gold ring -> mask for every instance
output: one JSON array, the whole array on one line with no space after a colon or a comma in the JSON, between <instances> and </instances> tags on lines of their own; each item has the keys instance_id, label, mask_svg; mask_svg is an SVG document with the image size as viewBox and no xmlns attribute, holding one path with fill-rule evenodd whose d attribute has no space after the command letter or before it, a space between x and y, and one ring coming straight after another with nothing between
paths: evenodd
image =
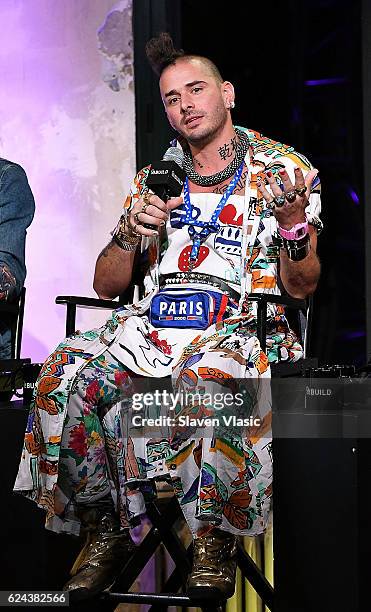
<instances>
[{"instance_id":1,"label":"gold ring","mask_svg":"<svg viewBox=\"0 0 371 612\"><path fill-rule=\"evenodd\" d=\"M273 197L270 201L266 201L266 205L268 209L273 210L275 207L275 202Z\"/></svg>"},{"instance_id":2,"label":"gold ring","mask_svg":"<svg viewBox=\"0 0 371 612\"><path fill-rule=\"evenodd\" d=\"M150 198L152 194L147 191L143 194L142 199L143 201L145 206L148 206L150 203Z\"/></svg>"},{"instance_id":3,"label":"gold ring","mask_svg":"<svg viewBox=\"0 0 371 612\"><path fill-rule=\"evenodd\" d=\"M140 234L140 233L136 231L136 229L138 226L138 225L136 222L132 227L132 233L135 235L139 236Z\"/></svg>"},{"instance_id":4,"label":"gold ring","mask_svg":"<svg viewBox=\"0 0 371 612\"><path fill-rule=\"evenodd\" d=\"M134 219L136 223L136 224L140 224L140 221L138 215L143 211L138 211L140 212L136 212L134 215Z\"/></svg>"},{"instance_id":5,"label":"gold ring","mask_svg":"<svg viewBox=\"0 0 371 612\"><path fill-rule=\"evenodd\" d=\"M300 188L295 188L295 192L301 197L306 194L306 190L307 190L305 186Z\"/></svg>"}]
</instances>

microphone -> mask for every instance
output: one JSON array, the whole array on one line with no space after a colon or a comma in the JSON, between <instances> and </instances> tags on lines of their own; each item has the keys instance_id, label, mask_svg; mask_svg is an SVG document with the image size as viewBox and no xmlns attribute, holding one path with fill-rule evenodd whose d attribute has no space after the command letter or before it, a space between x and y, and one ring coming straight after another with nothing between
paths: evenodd
<instances>
[{"instance_id":1,"label":"microphone","mask_svg":"<svg viewBox=\"0 0 371 612\"><path fill-rule=\"evenodd\" d=\"M152 165L146 181L146 186L162 200L166 203L169 198L180 196L186 176L183 166L183 151L176 147L170 147L165 153L162 161L156 162ZM158 231L158 227L152 224L144 223L143 226L149 229Z\"/></svg>"}]
</instances>

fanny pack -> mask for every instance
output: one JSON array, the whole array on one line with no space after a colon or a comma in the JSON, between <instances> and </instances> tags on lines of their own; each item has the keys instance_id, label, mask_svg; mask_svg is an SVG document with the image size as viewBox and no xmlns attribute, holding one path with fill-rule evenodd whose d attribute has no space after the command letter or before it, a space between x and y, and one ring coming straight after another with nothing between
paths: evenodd
<instances>
[{"instance_id":1,"label":"fanny pack","mask_svg":"<svg viewBox=\"0 0 371 612\"><path fill-rule=\"evenodd\" d=\"M173 328L183 328L204 330L211 325L224 319L231 315L226 311L229 304L229 297L222 293L210 290L197 290L182 288L169 290L164 289L159 291L151 301L149 317L150 322L154 327Z\"/></svg>"}]
</instances>

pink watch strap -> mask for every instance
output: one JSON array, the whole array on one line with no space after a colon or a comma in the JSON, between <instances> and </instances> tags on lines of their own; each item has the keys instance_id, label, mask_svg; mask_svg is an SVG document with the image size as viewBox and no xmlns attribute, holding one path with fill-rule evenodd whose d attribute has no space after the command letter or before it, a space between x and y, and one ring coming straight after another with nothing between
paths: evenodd
<instances>
[{"instance_id":1,"label":"pink watch strap","mask_svg":"<svg viewBox=\"0 0 371 612\"><path fill-rule=\"evenodd\" d=\"M304 237L308 232L308 221L306 220L305 222L296 224L289 230L282 228L278 225L278 229L280 236L288 240L298 240Z\"/></svg>"}]
</instances>

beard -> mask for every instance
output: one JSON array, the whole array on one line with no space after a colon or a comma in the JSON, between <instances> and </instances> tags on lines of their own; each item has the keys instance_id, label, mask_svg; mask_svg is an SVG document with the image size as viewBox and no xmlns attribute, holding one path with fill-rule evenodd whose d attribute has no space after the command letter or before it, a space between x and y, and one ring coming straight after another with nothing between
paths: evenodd
<instances>
[{"instance_id":1,"label":"beard","mask_svg":"<svg viewBox=\"0 0 371 612\"><path fill-rule=\"evenodd\" d=\"M216 108L213 113L212 120L207 122L209 123L204 126L200 126L190 133L185 129L178 128L177 131L186 139L188 143L199 146L209 144L219 132L221 132L227 121L228 113L223 104ZM196 117L198 112L204 118L208 119L209 114L201 110L194 113Z\"/></svg>"}]
</instances>

